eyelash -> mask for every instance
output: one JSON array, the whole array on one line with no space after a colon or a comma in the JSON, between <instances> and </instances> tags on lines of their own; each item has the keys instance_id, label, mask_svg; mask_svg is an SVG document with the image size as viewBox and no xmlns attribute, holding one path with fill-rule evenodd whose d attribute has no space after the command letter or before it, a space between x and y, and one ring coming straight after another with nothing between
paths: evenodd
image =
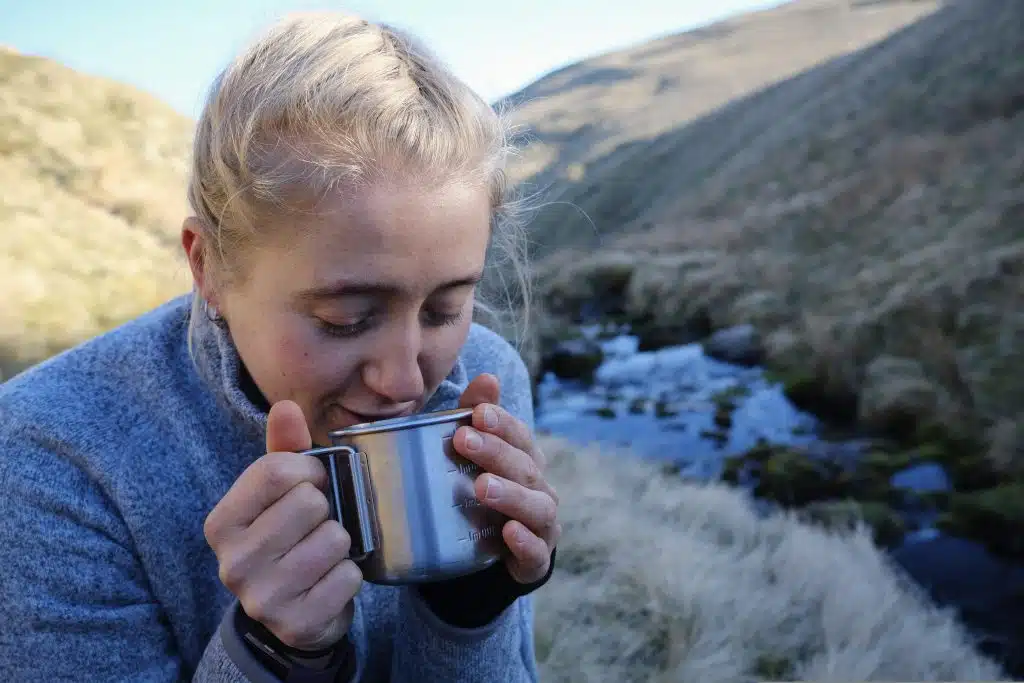
<instances>
[{"instance_id":1,"label":"eyelash","mask_svg":"<svg viewBox=\"0 0 1024 683\"><path fill-rule=\"evenodd\" d=\"M355 337L372 328L373 315L366 317L355 323L343 325L328 322L318 318L318 324L325 333L332 337L349 338ZM430 323L430 327L446 327L458 324L464 316L463 310L455 314L433 314L434 320Z\"/></svg>"}]
</instances>

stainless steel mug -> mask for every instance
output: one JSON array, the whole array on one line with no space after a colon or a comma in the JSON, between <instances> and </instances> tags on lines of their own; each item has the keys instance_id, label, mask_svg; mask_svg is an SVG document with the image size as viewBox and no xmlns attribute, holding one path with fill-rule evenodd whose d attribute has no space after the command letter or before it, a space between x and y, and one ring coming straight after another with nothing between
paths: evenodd
<instances>
[{"instance_id":1,"label":"stainless steel mug","mask_svg":"<svg viewBox=\"0 0 1024 683\"><path fill-rule=\"evenodd\" d=\"M321 459L328 470L328 495L332 517L342 524L353 540L349 556L361 569L366 582L394 585L429 582L460 576L486 568L505 556L505 545L500 531L507 517L482 505L475 497L473 486L482 469L455 453L452 439L458 426L471 424L472 409L456 409L362 424L330 432L332 446L305 451Z\"/></svg>"}]
</instances>

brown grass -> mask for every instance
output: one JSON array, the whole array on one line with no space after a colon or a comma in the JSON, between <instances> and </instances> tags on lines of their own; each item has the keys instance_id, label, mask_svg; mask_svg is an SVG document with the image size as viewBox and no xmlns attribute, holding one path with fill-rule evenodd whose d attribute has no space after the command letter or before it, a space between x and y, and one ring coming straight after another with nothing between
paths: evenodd
<instances>
[{"instance_id":1,"label":"brown grass","mask_svg":"<svg viewBox=\"0 0 1024 683\"><path fill-rule=\"evenodd\" d=\"M176 242L185 210L184 183L192 124L160 102L117 83L82 75L51 61L0 50L0 186L0 223L3 227L5 248L0 257L0 287L5 292L0 309L0 378L137 315L189 286L188 274Z\"/></svg>"},{"instance_id":2,"label":"brown grass","mask_svg":"<svg viewBox=\"0 0 1024 683\"><path fill-rule=\"evenodd\" d=\"M1002 676L996 666L977 655L949 612L937 610L891 567L862 527L848 533L829 533L783 513L760 517L744 494L723 485L698 485L662 475L655 463L641 462L626 454L578 448L553 438L541 442L551 462L547 477L562 494L561 515L565 531L559 550L559 564L549 585L536 594L538 654L545 683L598 681L700 683L770 680L841 681L911 681L996 680Z\"/></svg>"},{"instance_id":3,"label":"brown grass","mask_svg":"<svg viewBox=\"0 0 1024 683\"><path fill-rule=\"evenodd\" d=\"M505 99L518 109L516 119L524 128L524 141L530 142L511 176L547 193L552 200L569 201L583 207L598 221L601 234L609 231L615 212L640 209L664 202L664 190L688 189L730 156L746 148L749 141L814 97L819 82L788 89L784 104L768 92L757 97L774 100L770 113L730 104L794 77L826 60L853 53L934 12L940 1L892 2L870 7L853 7L845 0L798 0L770 10L745 14L699 30L674 35L600 56L556 71ZM544 210L534 234L540 249L565 242L594 243L593 228L569 207ZM719 120L704 140L700 134L685 147L686 164L679 164L680 148L667 143L660 137L711 114ZM839 89L848 85L851 74L838 67L829 77ZM665 177L646 174L668 161ZM603 180L614 186L610 193L599 185ZM599 205L612 212L606 216L598 210Z\"/></svg>"}]
</instances>

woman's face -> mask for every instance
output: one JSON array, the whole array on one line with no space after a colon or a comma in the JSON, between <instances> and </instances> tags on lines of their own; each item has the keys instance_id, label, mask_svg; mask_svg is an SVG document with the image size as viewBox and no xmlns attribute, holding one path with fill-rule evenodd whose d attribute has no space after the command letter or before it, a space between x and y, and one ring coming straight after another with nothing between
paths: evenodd
<instances>
[{"instance_id":1,"label":"woman's face","mask_svg":"<svg viewBox=\"0 0 1024 683\"><path fill-rule=\"evenodd\" d=\"M320 202L315 215L296 214L285 224L270 226L276 238L245 254L243 281L212 291L187 233L185 240L201 290L226 320L241 357L253 380L271 404L289 398L302 407L315 443L329 444L328 432L348 425L417 412L450 372L469 331L476 283L482 275L490 229L490 206L485 188L458 184L428 191L409 186L384 185Z\"/></svg>"}]
</instances>

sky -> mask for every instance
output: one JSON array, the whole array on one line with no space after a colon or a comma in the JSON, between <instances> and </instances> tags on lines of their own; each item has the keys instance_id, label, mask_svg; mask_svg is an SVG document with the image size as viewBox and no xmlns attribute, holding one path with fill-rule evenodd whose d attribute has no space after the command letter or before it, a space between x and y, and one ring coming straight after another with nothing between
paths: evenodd
<instances>
[{"instance_id":1,"label":"sky","mask_svg":"<svg viewBox=\"0 0 1024 683\"><path fill-rule=\"evenodd\" d=\"M291 11L333 9L355 13L369 20L387 21L418 34L466 81L490 102L521 88L554 69L591 56L710 23L730 15L779 5L782 0L510 0L356 0L342 1L311 0L0 0L0 43L24 53L51 57L75 69L122 81L151 92L188 117L196 118L209 83L230 56L273 20Z\"/></svg>"}]
</instances>

